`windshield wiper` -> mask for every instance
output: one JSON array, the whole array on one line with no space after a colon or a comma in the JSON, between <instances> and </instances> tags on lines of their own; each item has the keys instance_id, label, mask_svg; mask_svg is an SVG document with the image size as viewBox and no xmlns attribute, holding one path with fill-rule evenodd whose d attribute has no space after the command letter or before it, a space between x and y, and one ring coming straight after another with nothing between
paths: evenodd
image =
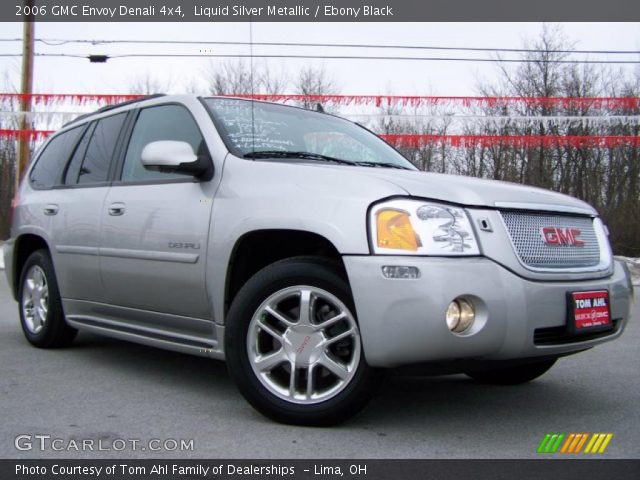
<instances>
[{"instance_id":1,"label":"windshield wiper","mask_svg":"<svg viewBox=\"0 0 640 480\"><path fill-rule=\"evenodd\" d=\"M391 168L407 170L411 170L410 168L399 165L394 163L386 162L361 161L358 161L353 164L359 166L374 167Z\"/></svg>"},{"instance_id":2,"label":"windshield wiper","mask_svg":"<svg viewBox=\"0 0 640 480\"><path fill-rule=\"evenodd\" d=\"M339 164L350 165L356 165L356 163L349 161L325 155L301 151L286 151L275 150L271 151L260 151L250 152L243 155L244 158L296 158L321 161L325 161Z\"/></svg>"},{"instance_id":3,"label":"windshield wiper","mask_svg":"<svg viewBox=\"0 0 640 480\"><path fill-rule=\"evenodd\" d=\"M407 170L411 170L411 169L394 163L386 162L360 161L350 161L316 153L301 151L291 151L274 150L270 151L262 151L250 152L243 155L244 158L296 158L331 162L345 165L371 167L391 168Z\"/></svg>"}]
</instances>

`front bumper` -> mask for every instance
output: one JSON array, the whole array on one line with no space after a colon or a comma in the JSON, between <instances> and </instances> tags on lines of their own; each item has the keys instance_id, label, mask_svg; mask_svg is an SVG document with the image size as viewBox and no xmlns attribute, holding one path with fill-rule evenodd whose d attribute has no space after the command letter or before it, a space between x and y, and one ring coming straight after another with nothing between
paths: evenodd
<instances>
[{"instance_id":1,"label":"front bumper","mask_svg":"<svg viewBox=\"0 0 640 480\"><path fill-rule=\"evenodd\" d=\"M485 257L456 258L374 256L343 256L355 302L365 356L370 366L377 367L393 367L429 362L444 362L468 359L491 360L509 360L535 357L564 355L585 349L620 336L628 320L632 293L624 268L617 261L611 277L584 281L533 281L524 279ZM568 338L563 335L567 319L567 293L574 291L599 290L609 290L611 317L615 326L613 331L590 338ZM445 324L445 313L450 301L461 295L473 297L477 310L477 324L483 326L462 337L451 333ZM417 279L388 279L381 274L384 265L410 265L420 268L421 277Z\"/></svg>"}]
</instances>

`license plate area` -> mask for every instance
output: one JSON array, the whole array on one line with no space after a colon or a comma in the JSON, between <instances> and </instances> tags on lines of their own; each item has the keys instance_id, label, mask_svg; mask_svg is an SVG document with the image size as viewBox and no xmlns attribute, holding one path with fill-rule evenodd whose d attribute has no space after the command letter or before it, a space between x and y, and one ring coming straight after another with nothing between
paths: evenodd
<instances>
[{"instance_id":1,"label":"license plate area","mask_svg":"<svg viewBox=\"0 0 640 480\"><path fill-rule=\"evenodd\" d=\"M567 294L568 312L568 327L569 333L578 335L610 330L613 328L610 311L609 292L606 290L591 291L573 292Z\"/></svg>"}]
</instances>

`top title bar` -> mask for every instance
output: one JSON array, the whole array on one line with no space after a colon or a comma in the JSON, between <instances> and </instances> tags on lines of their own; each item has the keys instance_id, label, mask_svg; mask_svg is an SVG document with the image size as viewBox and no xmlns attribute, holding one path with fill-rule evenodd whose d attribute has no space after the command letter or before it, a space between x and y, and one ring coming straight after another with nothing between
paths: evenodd
<instances>
[{"instance_id":1,"label":"top title bar","mask_svg":"<svg viewBox=\"0 0 640 480\"><path fill-rule=\"evenodd\" d=\"M0 5L0 22L19 22L27 20L42 22L230 22L238 21L273 22L376 22L493 21L640 21L640 10L637 0L539 0L532 1L476 0L244 0L236 1L210 0L1 0Z\"/></svg>"}]
</instances>

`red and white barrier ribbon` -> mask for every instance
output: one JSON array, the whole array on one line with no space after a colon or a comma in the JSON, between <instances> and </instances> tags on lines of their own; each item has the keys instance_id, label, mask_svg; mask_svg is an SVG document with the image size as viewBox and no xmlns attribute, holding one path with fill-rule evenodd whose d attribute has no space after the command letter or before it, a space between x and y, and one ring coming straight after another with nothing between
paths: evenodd
<instances>
[{"instance_id":1,"label":"red and white barrier ribbon","mask_svg":"<svg viewBox=\"0 0 640 480\"><path fill-rule=\"evenodd\" d=\"M560 135L538 136L516 135L448 135L426 134L381 134L380 137L397 146L415 148L430 144L442 144L457 148L488 147L499 145L505 145L524 148L541 147L547 148L556 146L581 148L602 147L609 148L629 146L640 147L640 136L564 136ZM52 134L53 130L26 130L0 129L0 138L42 140Z\"/></svg>"},{"instance_id":2,"label":"red and white barrier ribbon","mask_svg":"<svg viewBox=\"0 0 640 480\"><path fill-rule=\"evenodd\" d=\"M493 107L507 106L514 104L522 104L533 107L558 108L594 108L599 109L634 110L640 109L640 97L496 97L474 96L438 96L376 95L311 95L289 94L256 94L241 93L228 96L284 103L305 101L324 104L343 105L365 105L378 107L394 105L408 107L432 107L444 105L457 105L467 108L476 106ZM42 94L0 93L0 101L20 101L30 99L34 105L48 105L64 103L87 104L93 103L110 104L136 99L144 96L136 94L85 94L79 93L57 94Z\"/></svg>"}]
</instances>

